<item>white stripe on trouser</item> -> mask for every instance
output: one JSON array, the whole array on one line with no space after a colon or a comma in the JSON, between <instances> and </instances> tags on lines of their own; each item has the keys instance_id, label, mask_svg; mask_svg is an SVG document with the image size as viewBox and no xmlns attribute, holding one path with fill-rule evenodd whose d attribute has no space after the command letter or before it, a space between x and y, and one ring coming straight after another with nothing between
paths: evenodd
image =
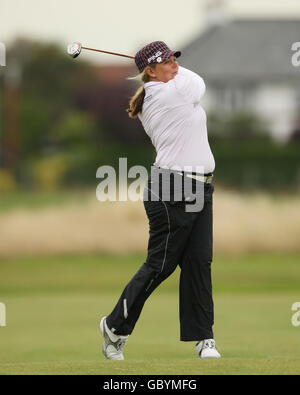
<instances>
[{"instance_id":1,"label":"white stripe on trouser","mask_svg":"<svg viewBox=\"0 0 300 395\"><path fill-rule=\"evenodd\" d=\"M127 299L125 299L123 301L124 313L124 317L126 320L128 316L127 305Z\"/></svg>"},{"instance_id":2,"label":"white stripe on trouser","mask_svg":"<svg viewBox=\"0 0 300 395\"><path fill-rule=\"evenodd\" d=\"M153 194L158 197L159 200L163 203L166 210L168 222L168 234L166 238L166 242L165 246L164 257L160 273L161 274L164 268L165 263L167 254L167 250L169 237L171 232L170 225L170 221L169 214L167 206L163 200L156 194L146 186L145 188ZM148 291L154 280L153 278L145 291Z\"/></svg>"}]
</instances>

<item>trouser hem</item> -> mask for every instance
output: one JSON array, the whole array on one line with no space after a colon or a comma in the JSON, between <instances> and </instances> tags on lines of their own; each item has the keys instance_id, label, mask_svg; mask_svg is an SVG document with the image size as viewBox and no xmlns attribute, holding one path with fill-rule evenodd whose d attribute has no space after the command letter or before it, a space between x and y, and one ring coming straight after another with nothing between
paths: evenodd
<instances>
[{"instance_id":1,"label":"trouser hem","mask_svg":"<svg viewBox=\"0 0 300 395\"><path fill-rule=\"evenodd\" d=\"M180 337L180 341L186 342L193 341L201 341L205 339L213 339L214 337L214 336L213 332L208 333L209 332L205 333L199 334L195 336L187 336L181 335Z\"/></svg>"}]
</instances>

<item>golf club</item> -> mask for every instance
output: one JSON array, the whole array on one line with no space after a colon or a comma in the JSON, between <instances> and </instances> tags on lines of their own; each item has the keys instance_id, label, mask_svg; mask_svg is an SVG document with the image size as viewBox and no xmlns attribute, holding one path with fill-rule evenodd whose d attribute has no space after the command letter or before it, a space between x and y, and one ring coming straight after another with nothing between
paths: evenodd
<instances>
[{"instance_id":1,"label":"golf club","mask_svg":"<svg viewBox=\"0 0 300 395\"><path fill-rule=\"evenodd\" d=\"M78 42L73 42L67 46L67 50L68 54L74 58L78 57L80 54L82 49L99 52L113 55L134 59L134 56L131 56L118 53L101 50L82 46L82 44Z\"/></svg>"}]
</instances>

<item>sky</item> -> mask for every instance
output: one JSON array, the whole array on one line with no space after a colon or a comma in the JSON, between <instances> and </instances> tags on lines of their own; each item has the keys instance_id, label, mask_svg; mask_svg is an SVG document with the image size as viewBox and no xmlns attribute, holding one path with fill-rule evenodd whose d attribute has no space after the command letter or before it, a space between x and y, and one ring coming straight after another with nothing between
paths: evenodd
<instances>
[{"instance_id":1,"label":"sky","mask_svg":"<svg viewBox=\"0 0 300 395\"><path fill-rule=\"evenodd\" d=\"M73 41L80 41L84 46L133 55L144 45L154 40L163 40L173 49L180 49L202 32L206 25L207 17L207 4L209 0L150 0L146 1L136 0L46 0L0 0L0 41L8 46L13 39L18 36L39 40L56 42L64 48ZM282 18L293 17L300 18L300 0L227 0L226 5L228 14L232 17L259 17ZM98 63L128 62L128 60L109 55L104 55L85 51L86 60Z\"/></svg>"}]
</instances>

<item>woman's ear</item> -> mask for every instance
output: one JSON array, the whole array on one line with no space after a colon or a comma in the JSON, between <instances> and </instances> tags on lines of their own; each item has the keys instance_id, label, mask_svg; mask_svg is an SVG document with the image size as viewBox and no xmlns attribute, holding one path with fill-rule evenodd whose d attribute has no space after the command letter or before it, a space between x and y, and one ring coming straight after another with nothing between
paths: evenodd
<instances>
[{"instance_id":1,"label":"woman's ear","mask_svg":"<svg viewBox=\"0 0 300 395\"><path fill-rule=\"evenodd\" d=\"M156 78L156 75L154 70L151 66L147 66L145 70L147 74L149 77L150 78Z\"/></svg>"}]
</instances>

